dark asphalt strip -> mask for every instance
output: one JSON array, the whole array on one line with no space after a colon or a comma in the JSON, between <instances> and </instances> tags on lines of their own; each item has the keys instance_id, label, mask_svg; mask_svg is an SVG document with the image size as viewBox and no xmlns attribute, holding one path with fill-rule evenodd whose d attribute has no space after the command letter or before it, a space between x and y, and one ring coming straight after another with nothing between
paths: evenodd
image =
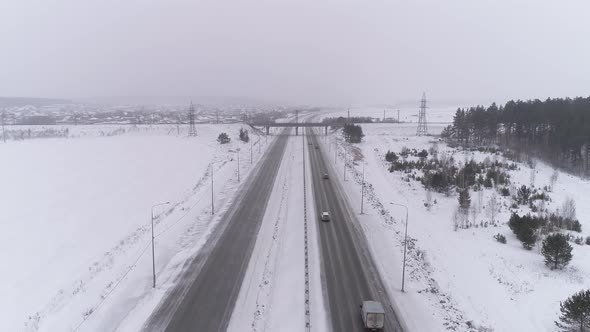
<instances>
[{"instance_id":1,"label":"dark asphalt strip","mask_svg":"<svg viewBox=\"0 0 590 332\"><path fill-rule=\"evenodd\" d=\"M402 331L375 265L368 251L368 244L364 235L358 233L361 227L355 227L358 223L344 196L338 191L342 188L336 184L337 175L333 173L331 166L328 168L321 149L309 149L315 203L317 212L316 221L319 231L320 250L321 254L322 282L327 288L329 318L333 332L348 331L363 331L363 326L360 314L359 305L364 300L376 300L381 302L386 310L386 320L385 331ZM318 215L322 212L328 210L332 218L330 222L322 222ZM315 145L319 145L318 138L313 134L308 136L308 140ZM325 172L329 172L330 179L324 180L321 175Z\"/></svg>"}]
</instances>

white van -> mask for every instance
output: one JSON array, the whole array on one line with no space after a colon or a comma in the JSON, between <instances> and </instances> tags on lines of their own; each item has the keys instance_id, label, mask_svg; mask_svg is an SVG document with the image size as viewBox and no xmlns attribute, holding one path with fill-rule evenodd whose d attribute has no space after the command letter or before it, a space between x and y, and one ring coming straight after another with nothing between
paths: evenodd
<instances>
[{"instance_id":1,"label":"white van","mask_svg":"<svg viewBox=\"0 0 590 332\"><path fill-rule=\"evenodd\" d=\"M381 303L376 301L363 301L361 305L361 313L364 326L367 331L383 331L385 318L385 315L383 307Z\"/></svg>"}]
</instances>

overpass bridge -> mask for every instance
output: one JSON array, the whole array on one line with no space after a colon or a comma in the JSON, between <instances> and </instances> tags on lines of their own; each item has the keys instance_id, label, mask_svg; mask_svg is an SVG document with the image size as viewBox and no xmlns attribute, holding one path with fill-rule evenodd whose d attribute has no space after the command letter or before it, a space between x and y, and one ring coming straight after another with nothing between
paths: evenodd
<instances>
[{"instance_id":1,"label":"overpass bridge","mask_svg":"<svg viewBox=\"0 0 590 332\"><path fill-rule=\"evenodd\" d=\"M332 125L340 124L342 123L333 123L311 122L283 122L285 123L269 122L261 123L260 121L255 123L247 123L252 127L263 127L268 135L271 127L284 127L295 128L296 135L298 135L298 127L316 127L325 129L325 133L327 136L328 127Z\"/></svg>"},{"instance_id":2,"label":"overpass bridge","mask_svg":"<svg viewBox=\"0 0 590 332\"><path fill-rule=\"evenodd\" d=\"M346 124L371 125L372 124L383 124L387 123L392 124L415 124L412 122L365 122L347 121L346 123L340 122L249 122L246 123L252 127L263 127L268 136L271 127L286 127L295 128L296 135L298 135L298 127L311 127L324 128L325 134L326 136L328 132L328 127L333 126L343 126ZM453 123L451 122L428 122L428 124L439 124L448 125Z\"/></svg>"}]
</instances>

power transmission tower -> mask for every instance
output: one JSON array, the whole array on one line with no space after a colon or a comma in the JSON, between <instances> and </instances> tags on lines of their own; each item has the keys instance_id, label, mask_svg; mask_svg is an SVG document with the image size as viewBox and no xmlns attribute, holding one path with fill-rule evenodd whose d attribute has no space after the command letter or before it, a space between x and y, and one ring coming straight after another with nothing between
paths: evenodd
<instances>
[{"instance_id":1,"label":"power transmission tower","mask_svg":"<svg viewBox=\"0 0 590 332\"><path fill-rule=\"evenodd\" d=\"M197 136L197 131L195 125L195 110L191 100L188 112L189 118L189 136Z\"/></svg>"},{"instance_id":2,"label":"power transmission tower","mask_svg":"<svg viewBox=\"0 0 590 332\"><path fill-rule=\"evenodd\" d=\"M427 102L426 97L424 92L421 100L421 104L419 112L419 122L417 130L417 136L427 136L428 134L427 123L426 114Z\"/></svg>"}]
</instances>

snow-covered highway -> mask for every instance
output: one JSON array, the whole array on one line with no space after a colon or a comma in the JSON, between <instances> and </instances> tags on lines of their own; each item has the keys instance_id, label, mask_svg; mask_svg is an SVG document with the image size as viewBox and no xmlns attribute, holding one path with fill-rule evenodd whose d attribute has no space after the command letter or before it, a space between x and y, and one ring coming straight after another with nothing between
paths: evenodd
<instances>
[{"instance_id":1,"label":"snow-covered highway","mask_svg":"<svg viewBox=\"0 0 590 332\"><path fill-rule=\"evenodd\" d=\"M165 297L146 325L146 330L185 331L225 331L229 322L256 239L284 151L288 136L279 136L264 158L256 173L252 175L239 193L234 206L229 209L203 249L194 259L186 263L183 275L176 286Z\"/></svg>"}]
</instances>

